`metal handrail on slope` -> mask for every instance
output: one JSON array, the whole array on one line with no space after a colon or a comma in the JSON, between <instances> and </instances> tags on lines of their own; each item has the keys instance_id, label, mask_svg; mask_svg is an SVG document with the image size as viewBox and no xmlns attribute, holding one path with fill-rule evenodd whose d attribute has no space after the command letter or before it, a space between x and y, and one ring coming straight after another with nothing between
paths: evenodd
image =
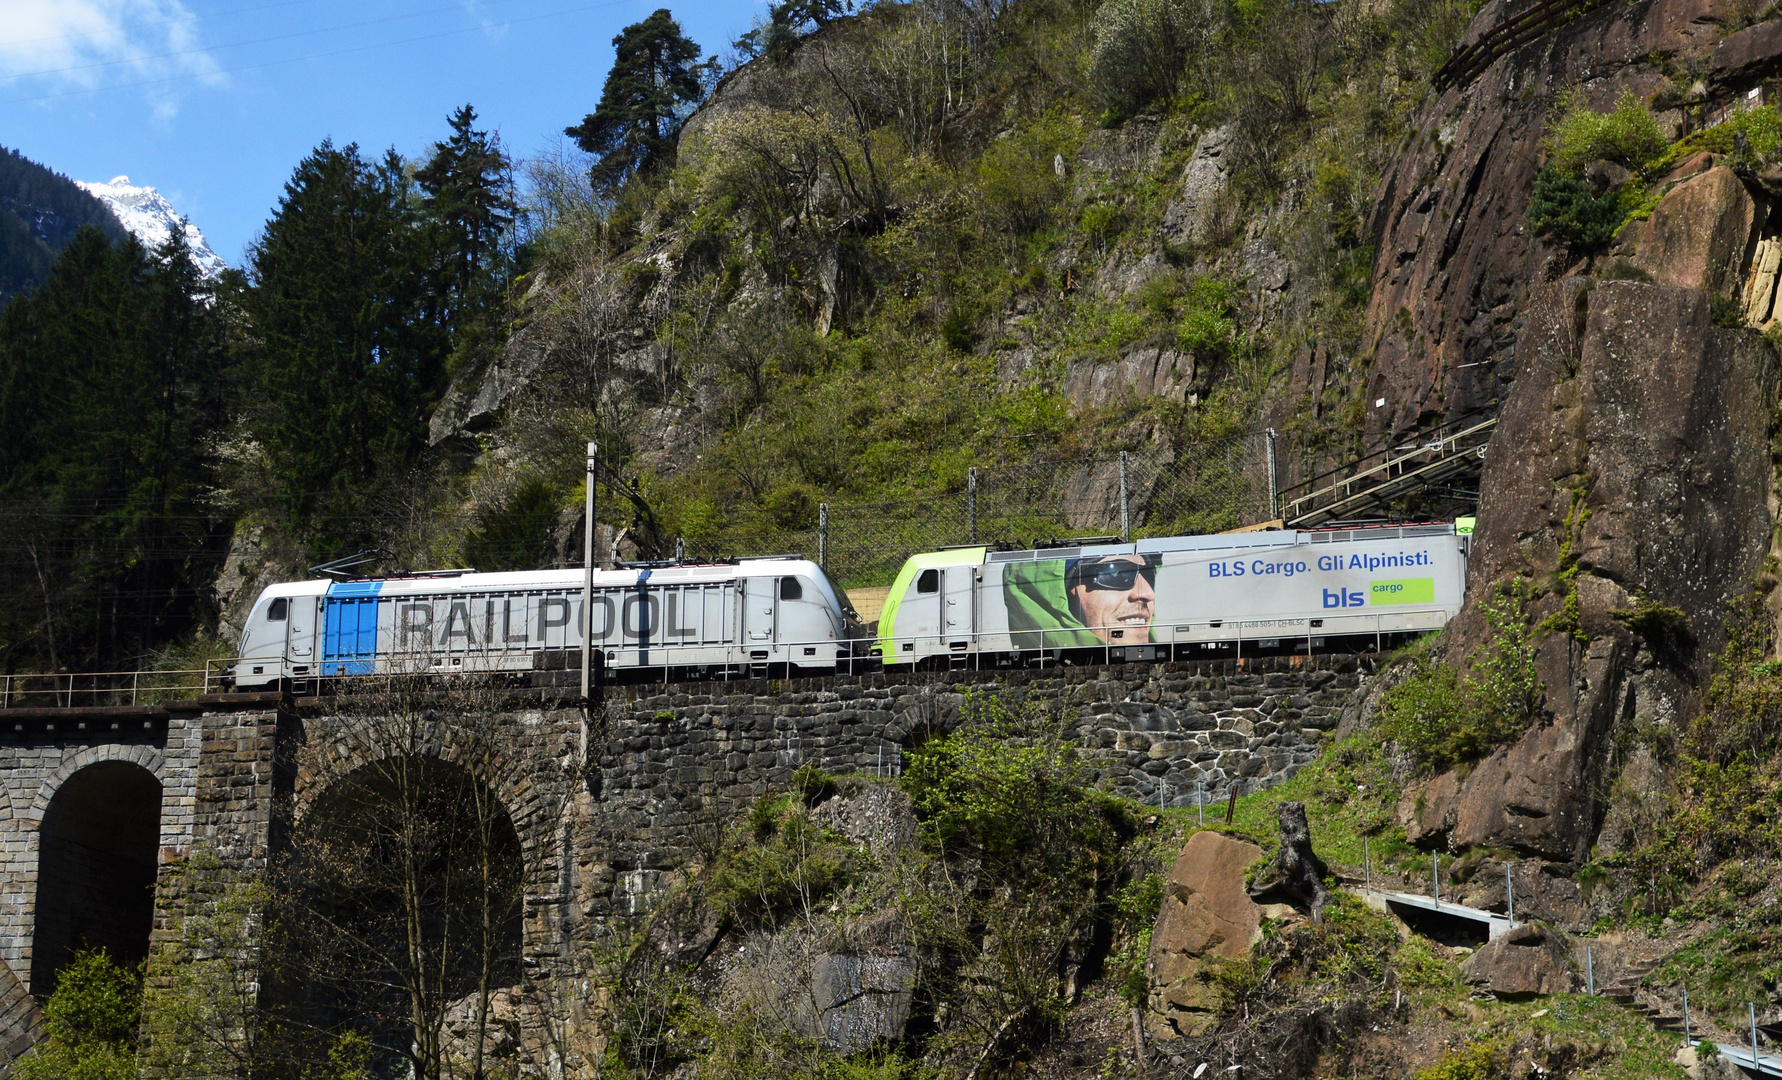
<instances>
[{"instance_id":1,"label":"metal handrail on slope","mask_svg":"<svg viewBox=\"0 0 1782 1080\"><path fill-rule=\"evenodd\" d=\"M1347 516L1402 494L1477 469L1481 464L1490 434L1498 422L1494 416L1447 436L1439 437L1286 503L1283 514L1285 528L1310 527Z\"/></svg>"},{"instance_id":2,"label":"metal handrail on slope","mask_svg":"<svg viewBox=\"0 0 1782 1080\"><path fill-rule=\"evenodd\" d=\"M1389 445L1378 446L1342 464L1299 480L1276 491L1276 496L1282 505L1298 501L1304 496L1294 492L1308 493L1326 488L1363 470L1400 454L1451 439L1458 433L1499 414L1503 403L1495 400L1452 417L1430 430L1395 433Z\"/></svg>"},{"instance_id":3,"label":"metal handrail on slope","mask_svg":"<svg viewBox=\"0 0 1782 1080\"><path fill-rule=\"evenodd\" d=\"M1439 93L1457 85L1464 85L1488 68L1499 58L1579 18L1600 6L1602 0L1542 0L1524 11L1506 17L1472 44L1458 46L1430 81Z\"/></svg>"}]
</instances>

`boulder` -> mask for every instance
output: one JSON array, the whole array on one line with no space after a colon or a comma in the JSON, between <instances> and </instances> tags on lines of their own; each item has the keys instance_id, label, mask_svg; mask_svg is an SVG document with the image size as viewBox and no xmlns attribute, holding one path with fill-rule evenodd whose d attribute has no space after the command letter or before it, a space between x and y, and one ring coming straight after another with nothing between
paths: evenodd
<instances>
[{"instance_id":1,"label":"boulder","mask_svg":"<svg viewBox=\"0 0 1782 1080\"><path fill-rule=\"evenodd\" d=\"M906 952L887 955L868 955L827 953L819 955L812 966L810 1009L801 1014L800 1030L839 1051L852 1052L864 1049L881 1040L901 1039L909 1016L915 981L915 959Z\"/></svg>"},{"instance_id":2,"label":"boulder","mask_svg":"<svg viewBox=\"0 0 1782 1080\"><path fill-rule=\"evenodd\" d=\"M754 1014L842 1052L858 1051L881 1040L902 1038L910 1014L916 979L916 954L898 911L887 909L835 925L794 921L772 932L759 931L728 939L709 974L721 1008Z\"/></svg>"},{"instance_id":3,"label":"boulder","mask_svg":"<svg viewBox=\"0 0 1782 1080\"><path fill-rule=\"evenodd\" d=\"M1199 1034L1215 1020L1216 994L1199 976L1209 959L1242 959L1260 938L1261 912L1245 891L1246 869L1262 855L1259 847L1209 830L1192 835L1168 875L1164 900L1153 932L1147 966L1150 979L1152 1016L1148 1025L1153 1036L1166 1039Z\"/></svg>"},{"instance_id":4,"label":"boulder","mask_svg":"<svg viewBox=\"0 0 1782 1080\"><path fill-rule=\"evenodd\" d=\"M1749 249L1762 222L1758 205L1730 167L1717 166L1676 185L1660 201L1648 221L1629 227L1636 253L1633 262L1656 282L1711 292L1739 293Z\"/></svg>"},{"instance_id":5,"label":"boulder","mask_svg":"<svg viewBox=\"0 0 1782 1080\"><path fill-rule=\"evenodd\" d=\"M1476 950L1462 963L1462 973L1471 985L1488 990L1502 1000L1521 1000L1569 991L1571 987L1568 947L1562 934L1535 923L1524 923Z\"/></svg>"}]
</instances>

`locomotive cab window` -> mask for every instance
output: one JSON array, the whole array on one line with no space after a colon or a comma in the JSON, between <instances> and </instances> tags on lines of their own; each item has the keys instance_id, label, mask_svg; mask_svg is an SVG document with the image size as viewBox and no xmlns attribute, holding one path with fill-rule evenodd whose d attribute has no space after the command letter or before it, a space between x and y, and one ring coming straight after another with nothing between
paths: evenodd
<instances>
[{"instance_id":1,"label":"locomotive cab window","mask_svg":"<svg viewBox=\"0 0 1782 1080\"><path fill-rule=\"evenodd\" d=\"M920 574L917 580L917 592L925 594L939 592L939 571L935 569L926 569Z\"/></svg>"},{"instance_id":2,"label":"locomotive cab window","mask_svg":"<svg viewBox=\"0 0 1782 1080\"><path fill-rule=\"evenodd\" d=\"M786 601L798 600L802 598L803 590L799 580L794 577L785 577L780 579L780 599Z\"/></svg>"},{"instance_id":3,"label":"locomotive cab window","mask_svg":"<svg viewBox=\"0 0 1782 1080\"><path fill-rule=\"evenodd\" d=\"M273 600L269 606L267 613L267 621L285 621L288 616L289 602L287 598L280 597Z\"/></svg>"}]
</instances>

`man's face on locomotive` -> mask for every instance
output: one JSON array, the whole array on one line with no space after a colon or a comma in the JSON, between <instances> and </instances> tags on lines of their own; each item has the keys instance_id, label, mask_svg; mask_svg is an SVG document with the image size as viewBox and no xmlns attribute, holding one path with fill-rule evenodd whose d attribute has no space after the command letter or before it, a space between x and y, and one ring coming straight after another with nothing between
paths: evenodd
<instances>
[{"instance_id":1,"label":"man's face on locomotive","mask_svg":"<svg viewBox=\"0 0 1782 1080\"><path fill-rule=\"evenodd\" d=\"M1155 567L1147 558L1139 556L1110 556L1104 558L1079 561L1067 571L1066 586L1073 614L1102 641L1112 643L1114 631L1121 631L1120 642L1148 642L1155 604Z\"/></svg>"}]
</instances>

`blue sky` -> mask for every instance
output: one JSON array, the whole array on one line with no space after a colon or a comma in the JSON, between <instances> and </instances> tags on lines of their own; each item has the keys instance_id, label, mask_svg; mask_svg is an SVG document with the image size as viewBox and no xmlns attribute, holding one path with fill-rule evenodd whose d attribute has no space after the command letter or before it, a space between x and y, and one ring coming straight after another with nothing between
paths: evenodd
<instances>
[{"instance_id":1,"label":"blue sky","mask_svg":"<svg viewBox=\"0 0 1782 1080\"><path fill-rule=\"evenodd\" d=\"M518 158L547 151L596 104L618 30L662 6L662 0L0 0L0 144L80 181L102 181L127 174L133 183L156 187L200 228L218 254L235 266L275 205L296 162L323 138L358 143L374 156L391 146L412 157L446 134L446 114L468 101ZM717 0L684 0L668 6L705 53L722 55L765 5Z\"/></svg>"}]
</instances>

